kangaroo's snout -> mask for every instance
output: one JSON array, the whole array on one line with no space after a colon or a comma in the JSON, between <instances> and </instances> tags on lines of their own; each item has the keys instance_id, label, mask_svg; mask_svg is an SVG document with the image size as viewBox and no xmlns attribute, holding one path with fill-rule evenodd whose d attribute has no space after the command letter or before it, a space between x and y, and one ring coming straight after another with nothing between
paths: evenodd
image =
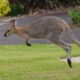
<instances>
[{"instance_id":1,"label":"kangaroo's snout","mask_svg":"<svg viewBox=\"0 0 80 80\"><path fill-rule=\"evenodd\" d=\"M9 36L7 35L10 30L8 30L4 33L4 37L5 37Z\"/></svg>"},{"instance_id":2,"label":"kangaroo's snout","mask_svg":"<svg viewBox=\"0 0 80 80\"><path fill-rule=\"evenodd\" d=\"M7 37L7 34L4 34L4 37Z\"/></svg>"}]
</instances>

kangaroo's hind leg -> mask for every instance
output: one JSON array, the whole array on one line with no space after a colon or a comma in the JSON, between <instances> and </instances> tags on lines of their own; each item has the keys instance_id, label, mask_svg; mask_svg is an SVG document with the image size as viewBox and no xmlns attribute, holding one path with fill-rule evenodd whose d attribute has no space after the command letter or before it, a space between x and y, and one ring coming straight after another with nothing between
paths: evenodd
<instances>
[{"instance_id":1,"label":"kangaroo's hind leg","mask_svg":"<svg viewBox=\"0 0 80 80\"><path fill-rule=\"evenodd\" d=\"M60 45L58 46L60 46L66 51L67 55L67 61L70 67L72 67L71 58L70 57L71 49L71 45L69 45L66 43L60 40Z\"/></svg>"},{"instance_id":2,"label":"kangaroo's hind leg","mask_svg":"<svg viewBox=\"0 0 80 80\"><path fill-rule=\"evenodd\" d=\"M67 55L67 63L68 63L70 67L72 67L70 55L71 51L71 45L68 44L61 40L61 33L59 32L58 34L58 32L54 34L53 33L50 35L48 39L55 44L61 47L66 51Z\"/></svg>"}]
</instances>

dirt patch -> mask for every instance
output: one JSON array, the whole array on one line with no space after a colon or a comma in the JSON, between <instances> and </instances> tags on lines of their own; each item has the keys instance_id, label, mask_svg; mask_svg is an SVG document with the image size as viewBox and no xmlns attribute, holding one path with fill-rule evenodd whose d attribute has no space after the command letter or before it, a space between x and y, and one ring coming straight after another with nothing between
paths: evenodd
<instances>
[{"instance_id":1,"label":"dirt patch","mask_svg":"<svg viewBox=\"0 0 80 80\"><path fill-rule=\"evenodd\" d=\"M72 60L72 62L80 63L80 57L74 57L70 59ZM64 59L59 60L61 61L68 62L66 61L68 60Z\"/></svg>"}]
</instances>

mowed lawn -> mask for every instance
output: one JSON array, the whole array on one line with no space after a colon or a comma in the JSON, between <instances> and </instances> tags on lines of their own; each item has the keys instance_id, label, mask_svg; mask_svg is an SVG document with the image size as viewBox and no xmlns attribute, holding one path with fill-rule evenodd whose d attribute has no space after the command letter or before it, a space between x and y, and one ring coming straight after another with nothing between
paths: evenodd
<instances>
[{"instance_id":1,"label":"mowed lawn","mask_svg":"<svg viewBox=\"0 0 80 80\"><path fill-rule=\"evenodd\" d=\"M0 45L0 80L80 80L80 64L78 63L73 63L73 68L69 68L68 64L65 62L60 61L60 58L64 57L65 59L66 55L65 51L61 48L55 45L49 44L34 44L30 47L27 46L23 44L19 45ZM71 56L80 56L80 48L75 45L71 45L73 46L72 48L72 52Z\"/></svg>"}]
</instances>

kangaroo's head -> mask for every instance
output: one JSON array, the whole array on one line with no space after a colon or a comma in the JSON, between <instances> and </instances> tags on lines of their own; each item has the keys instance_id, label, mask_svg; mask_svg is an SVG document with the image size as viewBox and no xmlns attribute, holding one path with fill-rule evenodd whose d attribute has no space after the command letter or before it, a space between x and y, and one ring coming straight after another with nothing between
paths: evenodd
<instances>
[{"instance_id":1,"label":"kangaroo's head","mask_svg":"<svg viewBox=\"0 0 80 80\"><path fill-rule=\"evenodd\" d=\"M14 19L10 21L10 27L4 34L5 37L7 37L15 33L16 26L15 28L16 24L15 26L15 19Z\"/></svg>"}]
</instances>

